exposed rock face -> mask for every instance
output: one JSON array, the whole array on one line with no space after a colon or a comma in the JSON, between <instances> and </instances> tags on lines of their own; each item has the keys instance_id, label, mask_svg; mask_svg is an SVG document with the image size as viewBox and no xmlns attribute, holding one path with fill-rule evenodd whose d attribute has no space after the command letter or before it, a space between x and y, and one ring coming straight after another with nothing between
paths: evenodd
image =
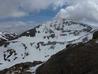
<instances>
[{"instance_id":1,"label":"exposed rock face","mask_svg":"<svg viewBox=\"0 0 98 74\"><path fill-rule=\"evenodd\" d=\"M63 51L60 52L53 56L44 64L37 69L37 73L35 74L98 74L98 42L97 44L95 40L92 40L87 43L83 44L84 43L78 43L80 44L73 46L75 45L68 46L68 48L63 50ZM98 32L95 32L94 35L93 39L94 37L94 39L98 39Z\"/></svg>"},{"instance_id":2,"label":"exposed rock face","mask_svg":"<svg viewBox=\"0 0 98 74\"><path fill-rule=\"evenodd\" d=\"M7 42L7 41L16 39L17 37L18 39L18 35L16 33L12 33L0 32L0 46L1 46Z\"/></svg>"},{"instance_id":3,"label":"exposed rock face","mask_svg":"<svg viewBox=\"0 0 98 74\"><path fill-rule=\"evenodd\" d=\"M28 30L28 31L21 34L20 36L29 36L34 37L36 34L37 33L36 28L39 28L40 26L41 25L34 27L34 29Z\"/></svg>"},{"instance_id":4,"label":"exposed rock face","mask_svg":"<svg viewBox=\"0 0 98 74\"><path fill-rule=\"evenodd\" d=\"M93 39L98 39L98 31L96 31L93 36Z\"/></svg>"}]
</instances>

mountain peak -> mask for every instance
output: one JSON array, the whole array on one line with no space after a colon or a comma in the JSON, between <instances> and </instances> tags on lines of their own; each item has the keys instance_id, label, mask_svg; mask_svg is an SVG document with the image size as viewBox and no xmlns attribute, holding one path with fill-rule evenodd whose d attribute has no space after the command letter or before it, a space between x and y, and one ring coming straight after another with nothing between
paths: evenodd
<instances>
[{"instance_id":1,"label":"mountain peak","mask_svg":"<svg viewBox=\"0 0 98 74\"><path fill-rule=\"evenodd\" d=\"M34 28L24 32L25 33L20 34L16 39L10 41L6 41L8 42L4 44L0 47L1 51L0 49L1 53L0 51L0 57L3 57L1 58L0 59L0 70L8 68L13 66L14 65L18 64L22 62L29 62L40 61L44 63L45 62L53 55L64 49L66 46L67 45L76 43L81 42L85 43L91 39L92 39L92 30L93 28L85 24L74 22L73 20L69 20L64 19L60 20L55 20L42 24L39 25L35 27Z\"/></svg>"}]
</instances>

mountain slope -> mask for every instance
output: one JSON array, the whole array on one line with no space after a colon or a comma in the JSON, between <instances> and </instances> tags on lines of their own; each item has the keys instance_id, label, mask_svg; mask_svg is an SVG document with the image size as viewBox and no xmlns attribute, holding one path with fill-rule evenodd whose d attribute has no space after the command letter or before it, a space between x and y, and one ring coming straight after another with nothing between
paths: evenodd
<instances>
[{"instance_id":1,"label":"mountain slope","mask_svg":"<svg viewBox=\"0 0 98 74\"><path fill-rule=\"evenodd\" d=\"M37 69L37 73L35 74L98 74L98 31L94 33L94 35L93 39L86 43L80 43L77 45L76 45L69 47L68 48L63 50L55 55L54 55L45 63Z\"/></svg>"},{"instance_id":2,"label":"mountain slope","mask_svg":"<svg viewBox=\"0 0 98 74\"><path fill-rule=\"evenodd\" d=\"M66 47L66 45L80 42L84 42L84 43L90 40L91 38L92 40L92 29L93 31L92 27L89 26L85 24L73 22L72 20L67 20L63 19L63 20L58 21L54 20L56 21L51 21L44 24L42 24L36 27L21 34L17 39L9 41L0 47L0 70L8 68L14 65L23 62L21 63L30 62L39 61L44 62L48 60L51 56L62 50Z\"/></svg>"}]
</instances>

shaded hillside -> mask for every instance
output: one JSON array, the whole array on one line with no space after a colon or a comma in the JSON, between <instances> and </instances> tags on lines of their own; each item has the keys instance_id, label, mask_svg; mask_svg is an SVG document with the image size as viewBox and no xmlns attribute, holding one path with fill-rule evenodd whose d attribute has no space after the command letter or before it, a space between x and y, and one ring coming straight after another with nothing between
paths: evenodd
<instances>
[{"instance_id":1,"label":"shaded hillside","mask_svg":"<svg viewBox=\"0 0 98 74\"><path fill-rule=\"evenodd\" d=\"M94 39L90 41L89 42L84 44L82 43L80 43L76 45L69 45L67 49L65 49L53 56L44 64L37 69L37 73L35 74L98 74L98 44L97 42L96 44L97 40L94 40L98 38L98 32L95 32L93 37Z\"/></svg>"}]
</instances>

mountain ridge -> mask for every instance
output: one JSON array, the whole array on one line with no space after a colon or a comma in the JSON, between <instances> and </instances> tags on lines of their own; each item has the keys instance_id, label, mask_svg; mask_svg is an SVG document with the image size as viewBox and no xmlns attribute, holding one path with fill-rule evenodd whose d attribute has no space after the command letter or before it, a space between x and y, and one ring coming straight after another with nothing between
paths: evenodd
<instances>
[{"instance_id":1,"label":"mountain ridge","mask_svg":"<svg viewBox=\"0 0 98 74\"><path fill-rule=\"evenodd\" d=\"M3 57L1 58L0 59L1 60L0 63L1 63L0 66L0 70L2 70L13 66L22 62L22 63L29 62L39 61L44 63L45 62L53 55L64 49L68 44L72 44L80 42L85 42L83 43L90 41L88 40L92 39L92 34L93 28L85 24L75 22L71 20L70 20L62 19L64 20L56 21L48 22L44 24L42 24L33 28L34 29L31 29L19 35L16 39L9 41L5 44L0 47L0 57Z\"/></svg>"}]
</instances>

